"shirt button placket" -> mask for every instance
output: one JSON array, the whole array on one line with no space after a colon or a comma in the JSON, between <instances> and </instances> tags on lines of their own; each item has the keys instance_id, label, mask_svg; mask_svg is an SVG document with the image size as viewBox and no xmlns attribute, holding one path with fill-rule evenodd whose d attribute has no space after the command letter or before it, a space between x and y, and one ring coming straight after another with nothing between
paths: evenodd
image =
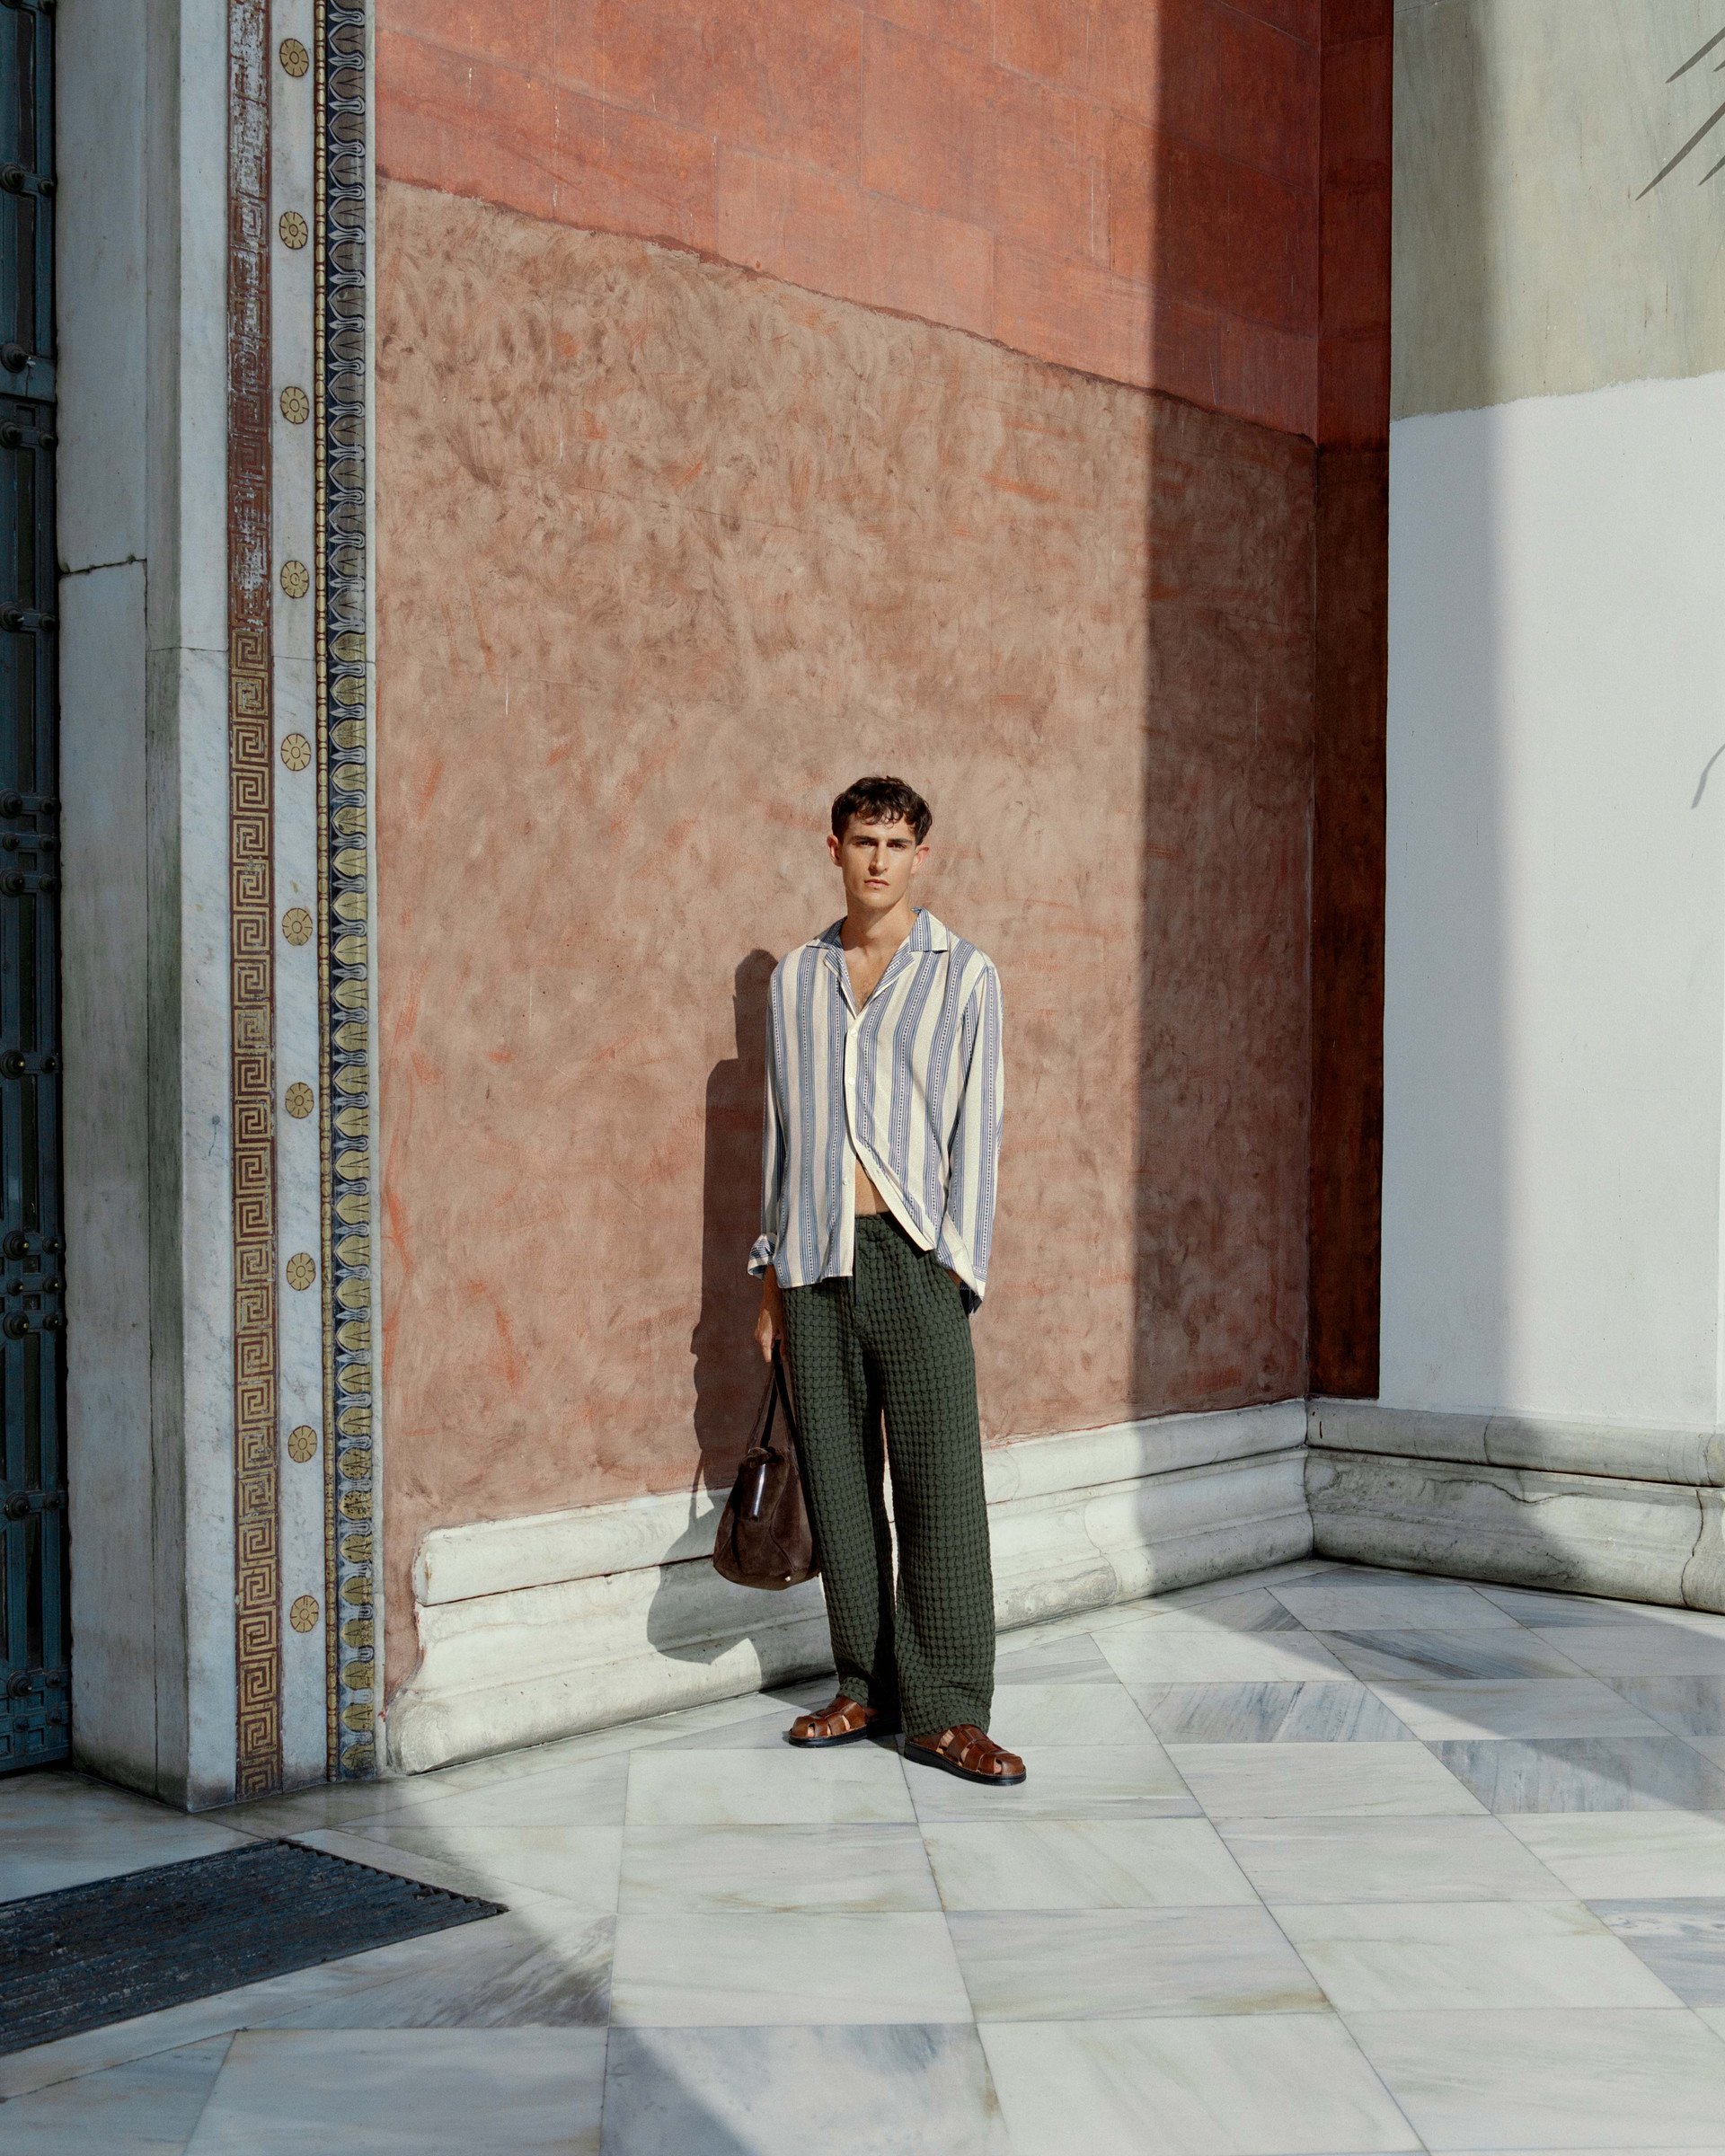
<instances>
[{"instance_id":1,"label":"shirt button placket","mask_svg":"<svg viewBox=\"0 0 1725 2156\"><path fill-rule=\"evenodd\" d=\"M851 1141L854 1161L860 1161L856 1140L855 1082L858 1030L857 1013L846 1011L844 1057L845 1109L847 1134ZM860 1242L854 1212L853 1229L853 1250L850 1286L853 1312L858 1310L858 1277L860 1267ZM854 1206L855 1175L854 1167L849 1190L842 1194L841 1202Z\"/></svg>"}]
</instances>

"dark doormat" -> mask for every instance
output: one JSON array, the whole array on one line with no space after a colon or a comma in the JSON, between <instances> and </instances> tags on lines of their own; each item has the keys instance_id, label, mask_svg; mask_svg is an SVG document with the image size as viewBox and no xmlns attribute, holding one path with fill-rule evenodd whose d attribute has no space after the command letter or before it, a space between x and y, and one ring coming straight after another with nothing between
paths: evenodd
<instances>
[{"instance_id":1,"label":"dark doormat","mask_svg":"<svg viewBox=\"0 0 1725 2156\"><path fill-rule=\"evenodd\" d=\"M427 1886L286 1840L277 1839L0 1904L0 2055L402 1940L502 1913L501 1905Z\"/></svg>"}]
</instances>

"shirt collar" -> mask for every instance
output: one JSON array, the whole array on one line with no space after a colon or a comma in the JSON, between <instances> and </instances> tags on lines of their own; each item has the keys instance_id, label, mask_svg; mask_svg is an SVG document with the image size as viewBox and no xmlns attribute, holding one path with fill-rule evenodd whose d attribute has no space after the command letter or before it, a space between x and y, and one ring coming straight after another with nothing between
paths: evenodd
<instances>
[{"instance_id":1,"label":"shirt collar","mask_svg":"<svg viewBox=\"0 0 1725 2156\"><path fill-rule=\"evenodd\" d=\"M926 908L918 908L916 913L910 935L907 941L913 951L946 950L951 947L952 938L945 925ZM845 923L842 918L832 924L816 940L842 955L842 930Z\"/></svg>"}]
</instances>

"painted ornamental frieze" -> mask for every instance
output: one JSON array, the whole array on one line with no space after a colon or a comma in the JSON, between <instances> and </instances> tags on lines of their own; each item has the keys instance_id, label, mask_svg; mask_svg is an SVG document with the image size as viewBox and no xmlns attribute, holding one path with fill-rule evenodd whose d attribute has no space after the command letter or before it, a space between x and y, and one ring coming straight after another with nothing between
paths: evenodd
<instances>
[{"instance_id":1,"label":"painted ornamental frieze","mask_svg":"<svg viewBox=\"0 0 1725 2156\"><path fill-rule=\"evenodd\" d=\"M372 1185L367 428L368 216L367 29L364 9L328 0L229 0L227 404L228 410L230 1002L233 1134L236 1721L235 1783L239 1795L374 1772L378 1668L375 1566Z\"/></svg>"},{"instance_id":2,"label":"painted ornamental frieze","mask_svg":"<svg viewBox=\"0 0 1725 2156\"><path fill-rule=\"evenodd\" d=\"M373 1771L381 1630L374 1606L378 1489L374 1368L372 963L370 948L368 547L367 358L368 325L367 59L365 9L326 0L318 7L316 552L322 1125L325 1455L329 1774L335 1779Z\"/></svg>"}]
</instances>

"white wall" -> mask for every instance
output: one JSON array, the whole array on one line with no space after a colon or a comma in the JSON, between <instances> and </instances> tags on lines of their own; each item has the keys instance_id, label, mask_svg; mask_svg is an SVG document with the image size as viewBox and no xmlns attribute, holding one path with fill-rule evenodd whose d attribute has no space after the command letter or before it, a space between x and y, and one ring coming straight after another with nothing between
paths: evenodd
<instances>
[{"instance_id":1,"label":"white wall","mask_svg":"<svg viewBox=\"0 0 1725 2156\"><path fill-rule=\"evenodd\" d=\"M1720 1417L1721 1126L1725 1019L1721 957L1725 756L1695 797L1708 760L1725 745L1725 373L1403 419L1392 430L1382 1399L1398 1406L1506 1409L1616 1421L1712 1427Z\"/></svg>"}]
</instances>

